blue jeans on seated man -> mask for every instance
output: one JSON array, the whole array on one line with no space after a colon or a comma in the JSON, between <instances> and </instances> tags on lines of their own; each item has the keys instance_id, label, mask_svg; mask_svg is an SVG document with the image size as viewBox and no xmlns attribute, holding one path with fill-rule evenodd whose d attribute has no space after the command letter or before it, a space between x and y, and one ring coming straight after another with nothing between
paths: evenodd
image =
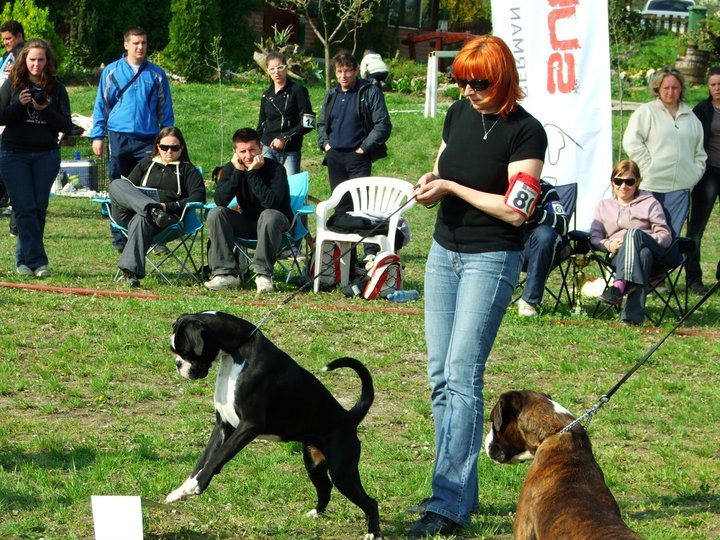
<instances>
[{"instance_id":1,"label":"blue jeans on seated man","mask_svg":"<svg viewBox=\"0 0 720 540\"><path fill-rule=\"evenodd\" d=\"M561 238L553 228L547 225L540 225L525 234L525 246L523 254L523 266L526 272L526 279L522 295L524 301L534 306L541 304L543 297L546 283L552 267L554 258L560 243Z\"/></svg>"},{"instance_id":2,"label":"blue jeans on seated man","mask_svg":"<svg viewBox=\"0 0 720 540\"><path fill-rule=\"evenodd\" d=\"M462 525L469 525L471 512L479 507L477 462L483 439L483 392L485 364L518 279L521 266L521 252L459 253L447 250L433 241L425 268L425 331L428 353L428 375L431 388L432 411L435 427L436 457L432 482L432 495L426 510L442 515Z\"/></svg>"},{"instance_id":3,"label":"blue jeans on seated man","mask_svg":"<svg viewBox=\"0 0 720 540\"><path fill-rule=\"evenodd\" d=\"M615 270L615 279L627 281L626 292L629 291L621 315L622 320L640 324L644 323L644 312L647 286L651 277L654 262L661 260L667 254L667 250L661 246L648 234L638 229L629 229L625 234L622 245L616 254L611 258L611 263Z\"/></svg>"},{"instance_id":4,"label":"blue jeans on seated man","mask_svg":"<svg viewBox=\"0 0 720 540\"><path fill-rule=\"evenodd\" d=\"M17 229L16 266L24 265L33 270L49 263L44 244L44 232L51 187L58 173L60 164L60 150L40 151L32 151L0 150L0 173L3 177L11 200Z\"/></svg>"},{"instance_id":5,"label":"blue jeans on seated man","mask_svg":"<svg viewBox=\"0 0 720 540\"><path fill-rule=\"evenodd\" d=\"M287 177L300 172L301 152L291 152L277 151L267 146L263 145L262 155L271 159L282 165L285 168Z\"/></svg>"}]
</instances>

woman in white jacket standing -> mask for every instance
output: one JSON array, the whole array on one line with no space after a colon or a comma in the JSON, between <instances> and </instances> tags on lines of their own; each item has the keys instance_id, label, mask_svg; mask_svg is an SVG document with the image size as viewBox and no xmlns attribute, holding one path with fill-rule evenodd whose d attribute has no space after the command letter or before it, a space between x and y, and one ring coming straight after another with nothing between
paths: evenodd
<instances>
[{"instance_id":1,"label":"woman in white jacket standing","mask_svg":"<svg viewBox=\"0 0 720 540\"><path fill-rule=\"evenodd\" d=\"M657 72L651 86L655 99L640 106L631 116L623 138L623 147L629 158L638 164L643 180L643 189L656 193L666 193L682 189L691 189L700 179L704 171L707 156L705 151L702 125L690 108L683 101L685 90L684 78L680 72L672 68L667 67Z\"/></svg>"}]
</instances>

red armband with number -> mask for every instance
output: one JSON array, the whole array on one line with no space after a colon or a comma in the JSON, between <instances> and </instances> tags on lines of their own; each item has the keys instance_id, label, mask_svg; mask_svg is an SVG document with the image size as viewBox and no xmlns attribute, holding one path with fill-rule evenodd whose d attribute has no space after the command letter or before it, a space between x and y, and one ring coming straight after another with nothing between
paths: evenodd
<instances>
[{"instance_id":1,"label":"red armband with number","mask_svg":"<svg viewBox=\"0 0 720 540\"><path fill-rule=\"evenodd\" d=\"M509 186L505 196L505 204L514 211L522 215L527 221L533 213L541 194L541 188L539 180L528 174L523 172L518 172L509 179Z\"/></svg>"}]
</instances>

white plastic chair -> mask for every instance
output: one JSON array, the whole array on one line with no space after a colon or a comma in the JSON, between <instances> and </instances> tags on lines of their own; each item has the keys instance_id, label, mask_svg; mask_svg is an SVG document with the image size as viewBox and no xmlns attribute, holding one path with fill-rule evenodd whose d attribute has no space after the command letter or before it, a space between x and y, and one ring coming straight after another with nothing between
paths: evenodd
<instances>
[{"instance_id":1,"label":"white plastic chair","mask_svg":"<svg viewBox=\"0 0 720 540\"><path fill-rule=\"evenodd\" d=\"M381 251L395 252L395 240L399 220L402 214L414 205L414 199L388 220L388 235L375 235L364 238L360 234L335 232L327 228L327 221L344 195L348 192L352 199L353 211L359 212L364 211L392 214L408 200L411 199L414 185L401 179L385 177L364 177L344 181L334 189L329 199L318 204L316 210L316 228L315 253L314 276L320 275L324 242L337 242L343 255L340 267L340 286L346 286L349 280L351 259L350 245L358 242L378 244ZM315 279L313 289L315 293L320 291L320 279Z\"/></svg>"}]
</instances>

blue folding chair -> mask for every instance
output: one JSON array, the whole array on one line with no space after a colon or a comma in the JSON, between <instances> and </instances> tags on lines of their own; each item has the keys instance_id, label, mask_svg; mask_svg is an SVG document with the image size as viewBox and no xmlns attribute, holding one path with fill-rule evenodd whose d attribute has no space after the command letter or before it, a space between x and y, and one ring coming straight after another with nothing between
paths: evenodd
<instances>
[{"instance_id":1,"label":"blue folding chair","mask_svg":"<svg viewBox=\"0 0 720 540\"><path fill-rule=\"evenodd\" d=\"M294 274L298 274L295 279L299 283L307 279L305 267L300 264L299 255L304 254L309 261L309 248L306 240L303 251L302 247L303 241L309 236L309 232L303 220L303 216L314 215L315 209L313 205L307 204L307 199L309 188L309 173L304 171L288 177L288 182L290 194L290 204L293 216L289 231L284 232L279 255L287 251L291 260L288 268L283 263L282 258L278 257L277 263L286 274L286 283L290 282ZM240 257L244 258L243 262L248 266L252 263L252 258L247 250L254 250L257 246L257 240L235 237L234 241Z\"/></svg>"},{"instance_id":2,"label":"blue folding chair","mask_svg":"<svg viewBox=\"0 0 720 540\"><path fill-rule=\"evenodd\" d=\"M196 282L200 282L200 271L202 264L196 264L193 254L195 243L204 225L198 214L198 210L204 207L203 203L197 202L186 203L178 222L171 225L161 230L154 236L145 256L147 276L155 273L168 284L172 284L175 280L171 279L169 272L165 271L161 268L169 261L175 261L177 270L177 277L187 277ZM101 204L111 221L110 225L112 230L119 232L123 237L127 238L128 230L115 221L110 210L111 202L109 198L95 198L91 201ZM122 278L122 273L119 268L114 277L114 282ZM154 251L160 252L159 258L150 256Z\"/></svg>"}]
</instances>

